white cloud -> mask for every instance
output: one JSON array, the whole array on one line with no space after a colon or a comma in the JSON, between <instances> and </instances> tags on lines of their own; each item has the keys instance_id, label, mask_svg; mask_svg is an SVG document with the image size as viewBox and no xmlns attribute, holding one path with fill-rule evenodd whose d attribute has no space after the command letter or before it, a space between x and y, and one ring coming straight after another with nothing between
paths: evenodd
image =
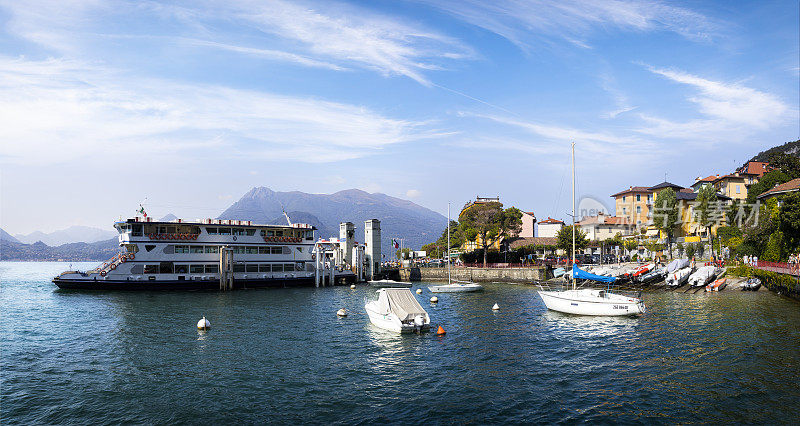
<instances>
[{"instance_id":1,"label":"white cloud","mask_svg":"<svg viewBox=\"0 0 800 426\"><path fill-rule=\"evenodd\" d=\"M415 189L408 189L410 190L406 191L406 197L411 198L416 198L420 196L421 194L421 192L419 190Z\"/></svg>"},{"instance_id":2,"label":"white cloud","mask_svg":"<svg viewBox=\"0 0 800 426\"><path fill-rule=\"evenodd\" d=\"M718 26L701 14L682 8L655 1L635 0L564 0L560 1L538 0L525 1L507 0L484 1L480 0L422 0L431 5L441 9L458 18L499 35L524 49L532 48L536 36L559 38L582 48L592 47L584 40L594 32L614 28L638 32L663 30L675 32L689 39L708 39Z\"/></svg>"},{"instance_id":3,"label":"white cloud","mask_svg":"<svg viewBox=\"0 0 800 426\"><path fill-rule=\"evenodd\" d=\"M474 51L457 40L413 24L401 22L398 18L379 15L359 7L333 2L306 2L233 0L225 2L191 2L178 5L120 0L105 2L79 0L55 4L33 0L22 2L0 2L10 15L8 31L17 36L38 43L59 53L74 56L92 54L93 48L107 39L125 39L151 43L148 48L158 52L166 41L234 52L244 55L339 71L355 68L368 69L387 76L396 75L405 76L425 85L430 85L426 71L441 70L454 61L473 58ZM129 25L114 25L131 17L135 15L137 23ZM159 26L143 25L139 22L159 22Z\"/></svg>"},{"instance_id":4,"label":"white cloud","mask_svg":"<svg viewBox=\"0 0 800 426\"><path fill-rule=\"evenodd\" d=\"M183 160L200 156L239 157L269 161L287 159L311 162L328 162L361 157L375 152L385 146L435 136L423 123L387 118L364 107L308 98L275 95L258 91L235 89L220 86L180 84L161 80L133 79L115 71L64 60L30 61L0 57L0 154L3 162L38 163L66 162L80 157L106 161L135 154L139 156L173 156Z\"/></svg>"}]
</instances>

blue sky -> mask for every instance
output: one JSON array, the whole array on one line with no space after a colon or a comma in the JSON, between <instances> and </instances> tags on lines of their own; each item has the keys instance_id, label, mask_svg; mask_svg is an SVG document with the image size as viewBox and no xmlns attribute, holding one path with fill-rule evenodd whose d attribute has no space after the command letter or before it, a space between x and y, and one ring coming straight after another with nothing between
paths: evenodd
<instances>
[{"instance_id":1,"label":"blue sky","mask_svg":"<svg viewBox=\"0 0 800 426\"><path fill-rule=\"evenodd\" d=\"M355 187L409 199L444 214L448 200L458 206L477 195L493 196L542 217L564 217L569 208L569 142L575 141L579 196L593 196L611 205L609 195L631 185L652 185L665 180L689 186L696 176L727 172L759 151L799 137L798 2L494 1L291 2L287 1L0 1L0 7L0 144L2 228L13 234L83 225L106 227L119 216L130 216L143 199L155 217L171 212L185 218L214 217L253 186L324 193Z\"/></svg>"}]
</instances>

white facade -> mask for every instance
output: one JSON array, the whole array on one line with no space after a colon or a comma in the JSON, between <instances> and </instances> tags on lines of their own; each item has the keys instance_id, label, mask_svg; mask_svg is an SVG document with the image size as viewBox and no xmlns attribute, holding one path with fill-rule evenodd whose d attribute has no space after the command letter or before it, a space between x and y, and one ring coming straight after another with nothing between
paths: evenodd
<instances>
[{"instance_id":1,"label":"white facade","mask_svg":"<svg viewBox=\"0 0 800 426\"><path fill-rule=\"evenodd\" d=\"M353 222L344 222L340 223L339 238L339 243L342 260L343 263L349 267L354 266L352 253L353 253L355 229Z\"/></svg>"},{"instance_id":2,"label":"white facade","mask_svg":"<svg viewBox=\"0 0 800 426\"><path fill-rule=\"evenodd\" d=\"M558 233L564 226L563 222L549 218L545 220L538 223L538 237L556 237Z\"/></svg>"},{"instance_id":3,"label":"white facade","mask_svg":"<svg viewBox=\"0 0 800 426\"><path fill-rule=\"evenodd\" d=\"M365 258L367 263L366 276L370 279L374 279L376 274L381 273L381 267L380 267L382 258L381 253L381 236L380 221L376 219L372 219L365 221Z\"/></svg>"}]
</instances>

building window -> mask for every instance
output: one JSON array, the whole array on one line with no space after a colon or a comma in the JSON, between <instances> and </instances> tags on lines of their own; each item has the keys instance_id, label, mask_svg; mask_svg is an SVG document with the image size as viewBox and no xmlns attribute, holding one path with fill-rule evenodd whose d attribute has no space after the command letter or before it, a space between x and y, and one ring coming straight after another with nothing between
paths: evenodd
<instances>
[{"instance_id":1,"label":"building window","mask_svg":"<svg viewBox=\"0 0 800 426\"><path fill-rule=\"evenodd\" d=\"M626 215L627 214L627 210L624 206L623 208L623 215Z\"/></svg>"},{"instance_id":2,"label":"building window","mask_svg":"<svg viewBox=\"0 0 800 426\"><path fill-rule=\"evenodd\" d=\"M740 194L740 185L736 185L736 193L739 194Z\"/></svg>"},{"instance_id":3,"label":"building window","mask_svg":"<svg viewBox=\"0 0 800 426\"><path fill-rule=\"evenodd\" d=\"M623 196L622 198L622 202L625 202L626 200L626 196Z\"/></svg>"},{"instance_id":4,"label":"building window","mask_svg":"<svg viewBox=\"0 0 800 426\"><path fill-rule=\"evenodd\" d=\"M639 202L641 201L641 196L642 195L638 194L636 196L636 201Z\"/></svg>"},{"instance_id":5,"label":"building window","mask_svg":"<svg viewBox=\"0 0 800 426\"><path fill-rule=\"evenodd\" d=\"M641 213L641 206L637 206L636 209L636 213L639 214Z\"/></svg>"},{"instance_id":6,"label":"building window","mask_svg":"<svg viewBox=\"0 0 800 426\"><path fill-rule=\"evenodd\" d=\"M648 194L647 197L647 201L648 203L652 201L652 195Z\"/></svg>"}]
</instances>

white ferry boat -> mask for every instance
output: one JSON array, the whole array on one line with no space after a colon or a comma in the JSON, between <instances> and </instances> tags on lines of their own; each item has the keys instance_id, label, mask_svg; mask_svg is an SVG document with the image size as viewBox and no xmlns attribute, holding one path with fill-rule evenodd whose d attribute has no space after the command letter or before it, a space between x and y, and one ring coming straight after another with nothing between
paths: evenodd
<instances>
[{"instance_id":1,"label":"white ferry boat","mask_svg":"<svg viewBox=\"0 0 800 426\"><path fill-rule=\"evenodd\" d=\"M254 224L249 221L207 219L196 222L175 221L169 222L153 221L149 218L136 218L114 223L119 233L119 242L122 252L92 271L66 271L53 279L54 284L63 289L142 290L223 289L265 287L274 286L281 287L313 284L315 275L314 251L315 241L313 226L305 224L277 225Z\"/></svg>"}]
</instances>

